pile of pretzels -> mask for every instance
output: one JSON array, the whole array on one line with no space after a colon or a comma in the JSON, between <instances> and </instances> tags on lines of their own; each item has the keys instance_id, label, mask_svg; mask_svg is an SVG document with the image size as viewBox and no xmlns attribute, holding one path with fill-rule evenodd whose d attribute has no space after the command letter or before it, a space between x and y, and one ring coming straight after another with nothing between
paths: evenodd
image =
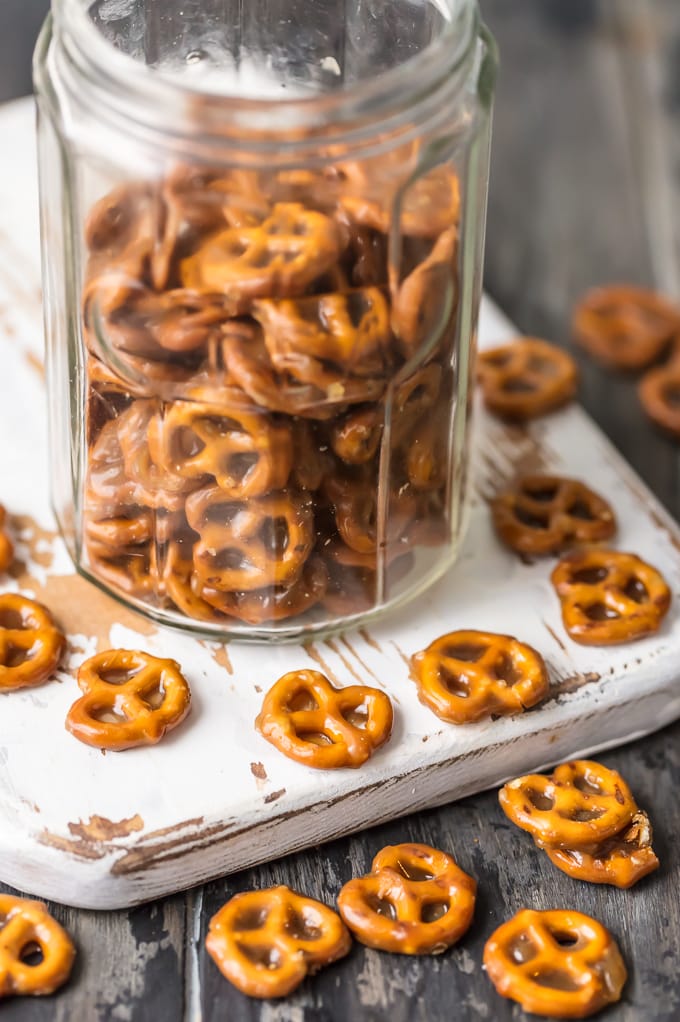
<instances>
[{"instance_id":1,"label":"pile of pretzels","mask_svg":"<svg viewBox=\"0 0 680 1022\"><path fill-rule=\"evenodd\" d=\"M159 182L121 184L93 205L86 223L87 260L82 305L82 327L86 353L86 462L82 541L92 575L142 604L169 609L203 622L262 624L297 617L318 606L319 620L363 612L390 595L384 591L411 571L415 546L445 544L450 537L450 495L455 471L450 447L457 382L454 371L457 314L458 178L446 164L418 177L418 149L412 145L392 157L335 165L318 171L228 171L178 164Z\"/></svg>"}]
</instances>

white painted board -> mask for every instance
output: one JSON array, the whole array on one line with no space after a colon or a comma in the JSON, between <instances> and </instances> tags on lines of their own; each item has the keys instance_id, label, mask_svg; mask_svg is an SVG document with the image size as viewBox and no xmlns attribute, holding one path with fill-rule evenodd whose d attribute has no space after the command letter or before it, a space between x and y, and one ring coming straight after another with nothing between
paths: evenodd
<instances>
[{"instance_id":1,"label":"white painted board","mask_svg":"<svg viewBox=\"0 0 680 1022\"><path fill-rule=\"evenodd\" d=\"M680 717L680 619L674 606L659 636L611 650L580 647L566 639L545 560L528 566L500 547L492 532L485 498L518 472L546 469L587 480L613 502L620 520L619 549L634 551L663 570L676 598L680 587L680 531L583 412L575 406L524 429L505 427L479 412L475 440L475 490L469 534L457 566L422 599L363 631L306 647L233 644L223 647L150 624L76 577L55 529L48 501L34 144L31 103L23 101L0 110L0 134L4 141L0 172L0 437L0 498L13 512L22 576L4 588L19 588L50 605L69 632L69 653L58 679L38 689L0 695L0 880L33 894L82 907L113 908L139 903L424 807L450 802L522 772L638 737ZM392 740L359 771L317 772L287 760L253 731L263 692L286 670L321 665L340 683L366 682L384 688L395 702L396 724ZM514 634L540 649L549 664L552 692L545 705L522 716L459 727L442 723L418 702L406 658L444 632L457 628L476 628ZM106 755L80 744L64 730L63 720L78 692L72 671L98 648L139 647L182 663L194 696L191 718L156 747ZM481 330L483 344L510 336L511 325L486 301Z\"/></svg>"}]
</instances>

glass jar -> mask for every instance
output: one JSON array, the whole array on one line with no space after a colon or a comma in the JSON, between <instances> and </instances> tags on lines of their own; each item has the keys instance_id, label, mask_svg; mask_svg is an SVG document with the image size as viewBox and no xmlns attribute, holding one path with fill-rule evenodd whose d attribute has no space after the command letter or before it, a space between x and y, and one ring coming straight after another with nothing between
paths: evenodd
<instances>
[{"instance_id":1,"label":"glass jar","mask_svg":"<svg viewBox=\"0 0 680 1022\"><path fill-rule=\"evenodd\" d=\"M469 438L470 373L480 298L495 51L473 0L55 0L36 53L53 503L61 531L79 572L152 618L219 637L292 638L353 624L421 593L449 568L463 539Z\"/></svg>"}]
</instances>

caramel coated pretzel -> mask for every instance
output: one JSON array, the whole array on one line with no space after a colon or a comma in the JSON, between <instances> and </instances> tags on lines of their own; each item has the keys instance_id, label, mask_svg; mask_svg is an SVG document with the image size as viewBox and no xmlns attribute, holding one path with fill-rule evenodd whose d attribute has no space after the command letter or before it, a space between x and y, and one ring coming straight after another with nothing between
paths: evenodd
<instances>
[{"instance_id":1,"label":"caramel coated pretzel","mask_svg":"<svg viewBox=\"0 0 680 1022\"><path fill-rule=\"evenodd\" d=\"M514 488L498 495L491 503L494 526L502 541L513 550L522 554L539 555L555 553L575 543L592 543L610 538L616 530L616 520L609 503L580 482L556 476L535 475L523 477Z\"/></svg>"},{"instance_id":2,"label":"caramel coated pretzel","mask_svg":"<svg viewBox=\"0 0 680 1022\"><path fill-rule=\"evenodd\" d=\"M221 294L236 300L300 294L318 277L332 267L340 259L341 239L337 224L324 214L306 209L298 203L281 203L274 206L270 216L259 226L228 229L207 240L194 255L182 261L180 271L184 286L193 290Z\"/></svg>"},{"instance_id":3,"label":"caramel coated pretzel","mask_svg":"<svg viewBox=\"0 0 680 1022\"><path fill-rule=\"evenodd\" d=\"M302 896L284 886L237 894L211 919L206 944L206 948L223 975L245 995L262 999L286 997L310 974L346 955L351 947L350 935L337 913L316 900Z\"/></svg>"},{"instance_id":4,"label":"caramel coated pretzel","mask_svg":"<svg viewBox=\"0 0 680 1022\"><path fill-rule=\"evenodd\" d=\"M315 769L333 769L343 767L359 768L390 737L393 721L393 709L389 697L378 689L357 685L336 689L320 671L300 670L288 673L278 680L265 696L261 711L255 722L256 729L286 756Z\"/></svg>"},{"instance_id":5,"label":"caramel coated pretzel","mask_svg":"<svg viewBox=\"0 0 680 1022\"><path fill-rule=\"evenodd\" d=\"M478 376L486 405L491 412L507 420L524 421L541 416L562 406L572 400L577 390L578 374L574 361L567 353L540 339L524 337L498 348L480 353L478 361Z\"/></svg>"},{"instance_id":6,"label":"caramel coated pretzel","mask_svg":"<svg viewBox=\"0 0 680 1022\"><path fill-rule=\"evenodd\" d=\"M83 663L78 671L78 683L83 695L70 709L66 719L66 728L82 742L96 748L117 751L158 743L168 731L179 725L189 713L191 693L177 663L173 660L156 658L147 653L124 650L110 650L98 654Z\"/></svg>"},{"instance_id":7,"label":"caramel coated pretzel","mask_svg":"<svg viewBox=\"0 0 680 1022\"><path fill-rule=\"evenodd\" d=\"M41 902L19 898L0 893L0 998L15 995L49 995L64 985L70 976L75 956L75 948L68 934L49 913L46 906ZM38 949L42 957L38 963L32 964L28 956Z\"/></svg>"},{"instance_id":8,"label":"caramel coated pretzel","mask_svg":"<svg viewBox=\"0 0 680 1022\"><path fill-rule=\"evenodd\" d=\"M563 622L570 637L578 643L588 645L608 645L624 643L655 633L659 628L671 603L671 592L662 575L655 569L634 555L611 550L592 549L566 555L552 572L551 580L561 601Z\"/></svg>"},{"instance_id":9,"label":"caramel coated pretzel","mask_svg":"<svg viewBox=\"0 0 680 1022\"><path fill-rule=\"evenodd\" d=\"M571 877L591 883L609 884L626 890L659 867L659 861L652 847L652 829L646 813L638 809L630 824L619 833L591 850L551 848L545 850L551 862L559 869Z\"/></svg>"},{"instance_id":10,"label":"caramel coated pretzel","mask_svg":"<svg viewBox=\"0 0 680 1022\"><path fill-rule=\"evenodd\" d=\"M618 834L631 823L637 808L629 787L618 773L594 761L577 760L559 765L550 776L536 774L523 776L507 783L499 792L499 802L507 817L520 828L529 832L540 847L571 849L596 847Z\"/></svg>"},{"instance_id":11,"label":"caramel coated pretzel","mask_svg":"<svg viewBox=\"0 0 680 1022\"><path fill-rule=\"evenodd\" d=\"M195 569L205 586L228 592L245 592L270 586L288 585L297 580L315 542L313 509L308 496L289 494L284 491L242 501L233 501L218 487L209 487L193 494L187 499L186 510L189 523L201 538L194 551Z\"/></svg>"},{"instance_id":12,"label":"caramel coated pretzel","mask_svg":"<svg viewBox=\"0 0 680 1022\"><path fill-rule=\"evenodd\" d=\"M405 454L405 467L409 483L418 491L428 491L437 490L446 483L449 465L449 450L453 430L450 420L450 409L445 405L440 405L424 418L414 429L409 438Z\"/></svg>"},{"instance_id":13,"label":"caramel coated pretzel","mask_svg":"<svg viewBox=\"0 0 680 1022\"><path fill-rule=\"evenodd\" d=\"M203 583L199 576L194 576L193 587L198 598L224 615L256 625L300 616L320 602L325 597L328 584L328 572L321 558L312 555L305 564L298 578L289 583L272 584L259 589L241 592L227 592Z\"/></svg>"},{"instance_id":14,"label":"caramel coated pretzel","mask_svg":"<svg viewBox=\"0 0 680 1022\"><path fill-rule=\"evenodd\" d=\"M270 416L225 404L221 406L190 401L173 403L163 417L156 416L152 419L148 435L149 451L152 459L173 477L198 480L212 476L227 497L238 499L262 496L272 490L284 489L294 461L290 427L275 421Z\"/></svg>"},{"instance_id":15,"label":"caramel coated pretzel","mask_svg":"<svg viewBox=\"0 0 680 1022\"><path fill-rule=\"evenodd\" d=\"M605 366L633 371L643 369L657 359L675 336L680 335L680 308L654 291L631 286L611 286L593 290L587 293L575 309L573 323L575 337L579 344Z\"/></svg>"},{"instance_id":16,"label":"caramel coated pretzel","mask_svg":"<svg viewBox=\"0 0 680 1022\"><path fill-rule=\"evenodd\" d=\"M370 874L350 881L344 885L338 897L338 905L341 916L354 935L367 946L390 952L413 955L442 953L461 938L471 924L476 898L476 881L461 870L450 855L423 844L400 844L382 849L373 861Z\"/></svg>"},{"instance_id":17,"label":"caramel coated pretzel","mask_svg":"<svg viewBox=\"0 0 680 1022\"><path fill-rule=\"evenodd\" d=\"M4 506L0 504L0 574L6 572L11 565L14 557L14 549L11 541L6 532L6 520L7 516Z\"/></svg>"},{"instance_id":18,"label":"caramel coated pretzel","mask_svg":"<svg viewBox=\"0 0 680 1022\"><path fill-rule=\"evenodd\" d=\"M336 421L331 428L331 445L334 452L344 463L352 465L361 465L372 461L380 446L384 425L384 413L380 406L371 406L366 408L351 411L344 417Z\"/></svg>"},{"instance_id":19,"label":"caramel coated pretzel","mask_svg":"<svg viewBox=\"0 0 680 1022\"><path fill-rule=\"evenodd\" d=\"M680 364L675 358L668 365L653 369L646 373L640 382L638 393L644 410L650 419L663 430L675 437L680 437Z\"/></svg>"},{"instance_id":20,"label":"caramel coated pretzel","mask_svg":"<svg viewBox=\"0 0 680 1022\"><path fill-rule=\"evenodd\" d=\"M389 305L384 291L379 288L362 288L341 294L336 293L293 299L265 299L255 303L253 314L263 328L265 344L276 371L290 375L304 383L316 384L323 367L329 364L357 377L368 377L384 373L391 360L390 351L392 340Z\"/></svg>"},{"instance_id":21,"label":"caramel coated pretzel","mask_svg":"<svg viewBox=\"0 0 680 1022\"><path fill-rule=\"evenodd\" d=\"M498 993L519 1003L526 1012L560 1018L581 1018L590 1016L608 1004L618 1001L627 978L627 972L616 943L604 926L589 916L571 910L536 911L524 909L496 930L486 943L484 950L484 966Z\"/></svg>"},{"instance_id":22,"label":"caramel coated pretzel","mask_svg":"<svg viewBox=\"0 0 680 1022\"><path fill-rule=\"evenodd\" d=\"M442 719L455 724L473 723L489 715L511 715L520 713L542 701L549 691L549 680L544 660L536 650L512 637L471 630L454 632L438 638L425 650L414 655L412 663L420 701Z\"/></svg>"},{"instance_id":23,"label":"caramel coated pretzel","mask_svg":"<svg viewBox=\"0 0 680 1022\"><path fill-rule=\"evenodd\" d=\"M17 594L7 593L0 595L0 691L13 690L40 685L49 679L57 669L66 645L65 638L47 609L39 603Z\"/></svg>"}]
</instances>

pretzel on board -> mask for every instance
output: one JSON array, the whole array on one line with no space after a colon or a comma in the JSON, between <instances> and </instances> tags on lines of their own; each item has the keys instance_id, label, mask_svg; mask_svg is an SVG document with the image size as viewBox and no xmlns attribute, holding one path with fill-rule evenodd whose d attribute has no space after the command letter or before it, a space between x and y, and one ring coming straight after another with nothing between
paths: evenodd
<instances>
[{"instance_id":1,"label":"pretzel on board","mask_svg":"<svg viewBox=\"0 0 680 1022\"><path fill-rule=\"evenodd\" d=\"M100 749L119 751L159 742L167 732L180 724L190 711L191 690L174 660L156 658L147 653L117 649L99 653L82 664L78 671L78 684L83 694L70 709L66 721L66 728L82 742Z\"/></svg>"},{"instance_id":2,"label":"pretzel on board","mask_svg":"<svg viewBox=\"0 0 680 1022\"><path fill-rule=\"evenodd\" d=\"M576 306L573 318L574 335L579 344L605 366L632 371L643 369L658 359L674 338L680 336L680 307L656 292L647 289L626 285L614 285L590 290Z\"/></svg>"},{"instance_id":3,"label":"pretzel on board","mask_svg":"<svg viewBox=\"0 0 680 1022\"><path fill-rule=\"evenodd\" d=\"M536 650L512 637L474 630L467 630L449 633L437 639L425 650L414 655L412 662L420 701L442 719L455 724L473 723L492 714L509 715L520 713L542 701L548 693L549 681L546 667L542 657Z\"/></svg>"},{"instance_id":4,"label":"pretzel on board","mask_svg":"<svg viewBox=\"0 0 680 1022\"><path fill-rule=\"evenodd\" d=\"M39 603L18 594L7 593L0 595L0 691L7 691L40 685L49 679L56 671L66 646L65 637L48 610Z\"/></svg>"},{"instance_id":5,"label":"pretzel on board","mask_svg":"<svg viewBox=\"0 0 680 1022\"><path fill-rule=\"evenodd\" d=\"M543 415L559 408L571 401L576 394L578 375L575 363L567 353L541 339L525 337L505 345L480 353L478 361L478 377L486 406L491 412L506 420L523 422Z\"/></svg>"},{"instance_id":6,"label":"pretzel on board","mask_svg":"<svg viewBox=\"0 0 680 1022\"><path fill-rule=\"evenodd\" d=\"M635 555L607 549L590 549L565 555L551 574L551 580L561 602L563 622L569 636L582 645L611 645L629 642L657 632L670 606L671 592L661 573Z\"/></svg>"}]
</instances>

